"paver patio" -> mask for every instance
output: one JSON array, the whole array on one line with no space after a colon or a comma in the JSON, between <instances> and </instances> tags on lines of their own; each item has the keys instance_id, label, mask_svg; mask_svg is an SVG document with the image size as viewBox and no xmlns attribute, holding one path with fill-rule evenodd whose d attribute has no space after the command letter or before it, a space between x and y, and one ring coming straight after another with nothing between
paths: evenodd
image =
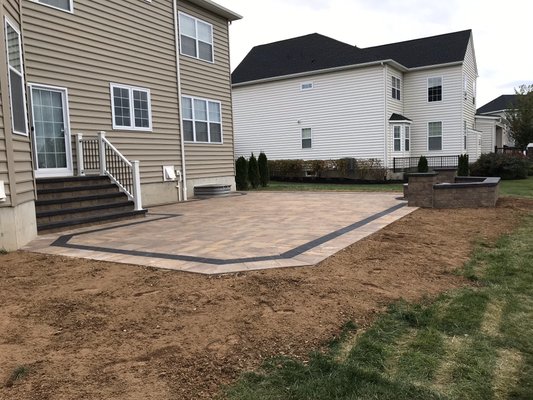
<instances>
[{"instance_id":1,"label":"paver patio","mask_svg":"<svg viewBox=\"0 0 533 400\"><path fill-rule=\"evenodd\" d=\"M163 268L206 274L218 274L261 269L313 265L415 210L399 199L397 193L283 192L252 192L244 195L236 194L232 196L150 208L146 218L130 221L125 221L40 236L23 249L30 251Z\"/></svg>"}]
</instances>

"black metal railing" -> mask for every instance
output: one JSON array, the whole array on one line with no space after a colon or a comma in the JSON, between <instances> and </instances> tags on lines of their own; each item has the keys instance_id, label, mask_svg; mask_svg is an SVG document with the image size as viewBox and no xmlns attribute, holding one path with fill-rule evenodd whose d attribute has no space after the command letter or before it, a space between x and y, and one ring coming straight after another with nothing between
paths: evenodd
<instances>
[{"instance_id":1,"label":"black metal railing","mask_svg":"<svg viewBox=\"0 0 533 400\"><path fill-rule=\"evenodd\" d=\"M85 170L99 170L100 166L99 153L99 143L98 138L84 138L80 141L82 142L82 147L84 167Z\"/></svg>"},{"instance_id":2,"label":"black metal railing","mask_svg":"<svg viewBox=\"0 0 533 400\"><path fill-rule=\"evenodd\" d=\"M523 155L523 150L519 148L506 146L500 148L500 147L495 146L495 153L500 154L514 154Z\"/></svg>"},{"instance_id":3,"label":"black metal railing","mask_svg":"<svg viewBox=\"0 0 533 400\"><path fill-rule=\"evenodd\" d=\"M429 169L436 168L450 168L458 166L459 159L459 155L451 155L449 156L425 156L428 162ZM420 157L393 157L393 172L411 172L416 171Z\"/></svg>"}]
</instances>

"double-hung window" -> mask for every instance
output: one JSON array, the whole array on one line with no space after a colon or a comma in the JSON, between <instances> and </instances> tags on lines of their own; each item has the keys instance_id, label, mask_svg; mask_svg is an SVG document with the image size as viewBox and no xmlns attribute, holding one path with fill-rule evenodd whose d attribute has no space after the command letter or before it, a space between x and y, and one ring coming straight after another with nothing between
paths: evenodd
<instances>
[{"instance_id":1,"label":"double-hung window","mask_svg":"<svg viewBox=\"0 0 533 400\"><path fill-rule=\"evenodd\" d=\"M433 102L442 101L442 77L432 77L428 78L428 102Z\"/></svg>"},{"instance_id":2,"label":"double-hung window","mask_svg":"<svg viewBox=\"0 0 533 400\"><path fill-rule=\"evenodd\" d=\"M428 151L437 151L442 150L442 122L428 122Z\"/></svg>"},{"instance_id":3,"label":"double-hung window","mask_svg":"<svg viewBox=\"0 0 533 400\"><path fill-rule=\"evenodd\" d=\"M68 12L73 12L73 0L32 0L39 3Z\"/></svg>"},{"instance_id":4,"label":"double-hung window","mask_svg":"<svg viewBox=\"0 0 533 400\"><path fill-rule=\"evenodd\" d=\"M302 128L301 133L302 149L312 148L312 132L311 128Z\"/></svg>"},{"instance_id":5,"label":"double-hung window","mask_svg":"<svg viewBox=\"0 0 533 400\"><path fill-rule=\"evenodd\" d=\"M14 133L28 135L27 124L26 98L23 68L23 64L20 32L6 18L5 22L6 42L8 65L9 88L12 124L12 129Z\"/></svg>"},{"instance_id":6,"label":"double-hung window","mask_svg":"<svg viewBox=\"0 0 533 400\"><path fill-rule=\"evenodd\" d=\"M404 129L405 134L404 139L404 149L405 151L409 151L410 149L410 128L409 126L405 126Z\"/></svg>"},{"instance_id":7,"label":"double-hung window","mask_svg":"<svg viewBox=\"0 0 533 400\"><path fill-rule=\"evenodd\" d=\"M392 76L392 98L399 100L401 100L401 81L399 78Z\"/></svg>"},{"instance_id":8,"label":"double-hung window","mask_svg":"<svg viewBox=\"0 0 533 400\"><path fill-rule=\"evenodd\" d=\"M220 102L216 101L183 96L182 99L182 115L184 140L189 142L210 143L222 143L222 129L221 106Z\"/></svg>"},{"instance_id":9,"label":"double-hung window","mask_svg":"<svg viewBox=\"0 0 533 400\"><path fill-rule=\"evenodd\" d=\"M394 151L397 152L401 151L401 144L402 140L401 135L401 126L395 126L393 127L394 145Z\"/></svg>"},{"instance_id":10,"label":"double-hung window","mask_svg":"<svg viewBox=\"0 0 533 400\"><path fill-rule=\"evenodd\" d=\"M179 12L179 19L180 43L180 52L185 55L211 62L214 62L213 49L213 26L210 24L186 14Z\"/></svg>"},{"instance_id":11,"label":"double-hung window","mask_svg":"<svg viewBox=\"0 0 533 400\"><path fill-rule=\"evenodd\" d=\"M141 130L150 131L152 127L151 105L150 92L148 89L133 87L123 85L111 84L112 113L113 121L113 129Z\"/></svg>"}]
</instances>

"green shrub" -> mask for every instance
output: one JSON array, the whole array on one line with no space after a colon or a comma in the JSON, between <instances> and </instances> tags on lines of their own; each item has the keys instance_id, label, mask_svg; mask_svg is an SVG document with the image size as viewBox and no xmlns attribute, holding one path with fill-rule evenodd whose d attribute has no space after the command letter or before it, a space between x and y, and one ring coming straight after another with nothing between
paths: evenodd
<instances>
[{"instance_id":1,"label":"green shrub","mask_svg":"<svg viewBox=\"0 0 533 400\"><path fill-rule=\"evenodd\" d=\"M417 169L419 173L425 173L429 171L427 158L424 156L420 156L418 164Z\"/></svg>"},{"instance_id":2,"label":"green shrub","mask_svg":"<svg viewBox=\"0 0 533 400\"><path fill-rule=\"evenodd\" d=\"M260 183L262 187L267 187L270 179L270 177L268 163L267 157L265 153L261 152L258 158L258 163L260 179Z\"/></svg>"},{"instance_id":3,"label":"green shrub","mask_svg":"<svg viewBox=\"0 0 533 400\"><path fill-rule=\"evenodd\" d=\"M257 160L253 153L252 153L250 158L248 162L248 180L252 188L254 188L254 189L258 187L260 183L260 179L259 168Z\"/></svg>"},{"instance_id":4,"label":"green shrub","mask_svg":"<svg viewBox=\"0 0 533 400\"><path fill-rule=\"evenodd\" d=\"M236 161L236 184L237 190L248 190L248 162L245 158L241 156Z\"/></svg>"},{"instance_id":5,"label":"green shrub","mask_svg":"<svg viewBox=\"0 0 533 400\"><path fill-rule=\"evenodd\" d=\"M458 163L458 168L457 175L460 176L468 176L469 174L469 158L468 154L463 154L459 156Z\"/></svg>"},{"instance_id":6,"label":"green shrub","mask_svg":"<svg viewBox=\"0 0 533 400\"><path fill-rule=\"evenodd\" d=\"M500 177L505 180L518 179L525 179L528 175L528 162L523 156L510 154L505 154L490 153L486 154L482 154L478 160L471 165L471 175L484 177L489 176Z\"/></svg>"}]
</instances>

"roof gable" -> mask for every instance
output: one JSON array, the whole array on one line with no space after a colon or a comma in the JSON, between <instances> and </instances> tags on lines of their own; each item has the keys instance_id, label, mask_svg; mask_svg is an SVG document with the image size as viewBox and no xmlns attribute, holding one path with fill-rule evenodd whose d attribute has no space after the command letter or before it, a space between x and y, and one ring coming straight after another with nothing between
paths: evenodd
<instances>
[{"instance_id":1,"label":"roof gable","mask_svg":"<svg viewBox=\"0 0 533 400\"><path fill-rule=\"evenodd\" d=\"M316 33L308 35L254 47L234 71L232 75L232 82L235 84L308 72L318 71L327 69L389 60L393 60L408 68L421 67L463 61L471 35L471 30L458 32L362 49Z\"/></svg>"}]
</instances>

